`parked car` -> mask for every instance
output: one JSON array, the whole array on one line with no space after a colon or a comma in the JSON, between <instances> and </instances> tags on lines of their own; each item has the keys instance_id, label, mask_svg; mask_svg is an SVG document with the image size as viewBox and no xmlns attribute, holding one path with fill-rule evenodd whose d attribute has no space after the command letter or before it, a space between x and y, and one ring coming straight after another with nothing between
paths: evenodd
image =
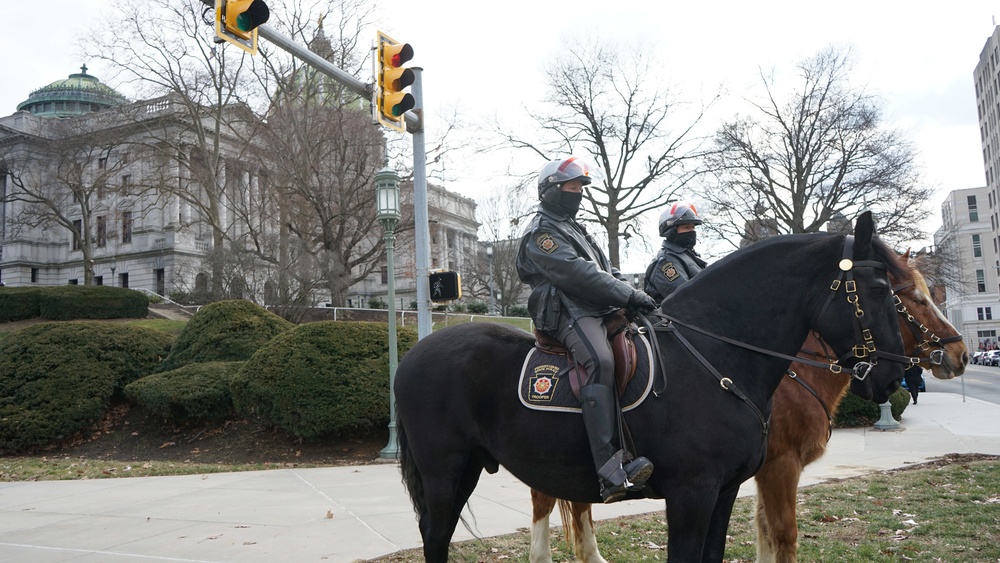
<instances>
[{"instance_id":1,"label":"parked car","mask_svg":"<svg viewBox=\"0 0 1000 563\"><path fill-rule=\"evenodd\" d=\"M980 365L982 364L982 361L987 352L984 351L978 351L973 354L971 361L973 364Z\"/></svg>"},{"instance_id":2,"label":"parked car","mask_svg":"<svg viewBox=\"0 0 1000 563\"><path fill-rule=\"evenodd\" d=\"M992 350L987 352L982 363L983 365L994 366L1000 366L1000 350Z\"/></svg>"}]
</instances>

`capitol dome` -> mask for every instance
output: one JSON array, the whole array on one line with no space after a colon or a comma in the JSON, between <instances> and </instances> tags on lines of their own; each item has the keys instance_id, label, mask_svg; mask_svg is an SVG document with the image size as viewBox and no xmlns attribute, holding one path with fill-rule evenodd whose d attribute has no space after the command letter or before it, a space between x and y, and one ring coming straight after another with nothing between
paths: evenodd
<instances>
[{"instance_id":1,"label":"capitol dome","mask_svg":"<svg viewBox=\"0 0 1000 563\"><path fill-rule=\"evenodd\" d=\"M72 74L66 79L56 81L32 92L27 99L16 106L18 111L24 110L41 117L71 117L83 115L126 103L127 99L115 90L101 83L99 79L87 73L87 66L83 65L80 73Z\"/></svg>"}]
</instances>

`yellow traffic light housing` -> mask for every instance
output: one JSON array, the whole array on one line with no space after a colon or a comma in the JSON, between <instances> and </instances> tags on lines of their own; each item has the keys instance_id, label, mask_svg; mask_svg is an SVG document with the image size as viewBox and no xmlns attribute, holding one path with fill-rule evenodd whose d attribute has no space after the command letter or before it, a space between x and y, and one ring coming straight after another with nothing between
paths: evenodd
<instances>
[{"instance_id":1,"label":"yellow traffic light housing","mask_svg":"<svg viewBox=\"0 0 1000 563\"><path fill-rule=\"evenodd\" d=\"M253 55L257 54L257 27L267 22L269 18L269 9L263 0L215 0L216 12L216 35L220 39L233 44Z\"/></svg>"},{"instance_id":2,"label":"yellow traffic light housing","mask_svg":"<svg viewBox=\"0 0 1000 563\"><path fill-rule=\"evenodd\" d=\"M415 77L413 70L401 66L413 58L413 48L408 44L400 43L380 31L377 34L377 43L375 60L377 83L374 93L373 112L379 122L400 132L405 132L404 113L415 106L414 96L403 90L414 83Z\"/></svg>"}]
</instances>

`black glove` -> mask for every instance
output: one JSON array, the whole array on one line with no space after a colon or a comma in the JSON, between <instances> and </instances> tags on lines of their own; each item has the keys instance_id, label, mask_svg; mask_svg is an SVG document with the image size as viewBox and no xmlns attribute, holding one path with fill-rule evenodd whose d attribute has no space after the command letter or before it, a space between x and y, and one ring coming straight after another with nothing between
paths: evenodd
<instances>
[{"instance_id":1,"label":"black glove","mask_svg":"<svg viewBox=\"0 0 1000 563\"><path fill-rule=\"evenodd\" d=\"M642 291L637 290L632 293L626 306L630 311L637 311L643 314L647 314L655 310L658 306L656 302L649 295Z\"/></svg>"}]
</instances>

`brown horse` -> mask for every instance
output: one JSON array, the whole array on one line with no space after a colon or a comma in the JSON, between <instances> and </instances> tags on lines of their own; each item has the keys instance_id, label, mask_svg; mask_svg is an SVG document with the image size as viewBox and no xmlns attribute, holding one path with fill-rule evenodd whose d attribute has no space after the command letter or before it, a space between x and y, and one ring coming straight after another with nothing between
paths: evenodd
<instances>
[{"instance_id":1,"label":"brown horse","mask_svg":"<svg viewBox=\"0 0 1000 563\"><path fill-rule=\"evenodd\" d=\"M822 456L826 449L833 418L850 382L850 374L834 374L819 368L793 363L788 376L778 387L773 397L772 422L765 463L755 475L757 490L756 517L758 561L784 563L796 561L797 539L796 502L798 483L805 466ZM924 278L908 259L908 253L900 259L907 263L910 279L891 279L897 296L900 326L908 355L922 357L937 379L950 379L963 373L970 357L960 335L934 305ZM590 504L558 500L567 541L572 544L578 560L587 563L607 563L599 552L594 531ZM535 563L552 561L549 537L549 516L557 500L532 489L533 515L530 561ZM811 336L802 348L815 356L823 347L822 342Z\"/></svg>"}]
</instances>

